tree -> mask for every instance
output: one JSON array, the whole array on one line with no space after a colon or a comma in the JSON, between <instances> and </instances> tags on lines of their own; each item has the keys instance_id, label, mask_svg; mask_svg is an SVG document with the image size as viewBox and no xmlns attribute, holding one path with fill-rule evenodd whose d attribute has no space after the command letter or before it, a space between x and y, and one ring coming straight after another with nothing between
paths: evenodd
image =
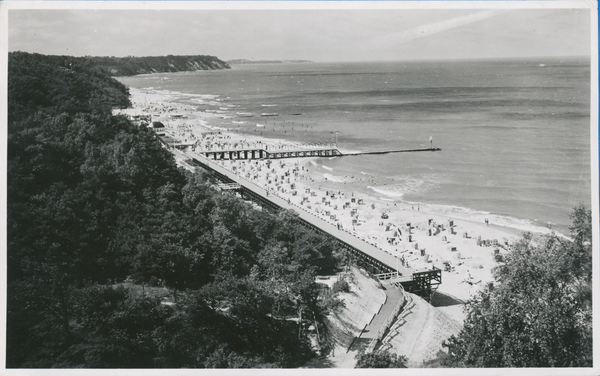
<instances>
[{"instance_id":1,"label":"tree","mask_svg":"<svg viewBox=\"0 0 600 376\"><path fill-rule=\"evenodd\" d=\"M78 290L74 313L78 328L78 334L85 339L76 341L56 358L55 367L134 368L153 366L158 353L160 344L155 337L155 332L164 326L167 319L174 313L171 307L161 304L159 299L142 296L123 287L108 287L92 286Z\"/></svg>"},{"instance_id":2,"label":"tree","mask_svg":"<svg viewBox=\"0 0 600 376\"><path fill-rule=\"evenodd\" d=\"M358 356L357 362L355 368L407 368L406 365L407 360L406 356L394 354L387 351L376 351L371 353L363 353Z\"/></svg>"},{"instance_id":3,"label":"tree","mask_svg":"<svg viewBox=\"0 0 600 376\"><path fill-rule=\"evenodd\" d=\"M275 292L271 290L272 284L248 278L237 278L229 276L219 281L214 282L204 287L197 296L198 300L204 302L215 312L220 312L219 316L227 321L227 325L221 328L218 336L221 348L226 352L216 357L211 356L206 360L212 365L206 365L212 367L221 364L229 364L228 367L237 364L242 364L237 361L232 363L216 362L215 358L223 360L231 354L239 361L239 354L248 357L261 364L272 364L282 367L295 367L307 360L314 355L310 349L309 342L305 335L298 336L297 326L295 322L273 317L274 306L275 302L274 294L285 294L285 291Z\"/></svg>"},{"instance_id":4,"label":"tree","mask_svg":"<svg viewBox=\"0 0 600 376\"><path fill-rule=\"evenodd\" d=\"M505 263L494 270L495 283L488 286L467 304L467 317L463 328L457 336L453 336L443 345L449 350L443 364L447 366L488 367L579 367L592 366L591 296L584 287L591 282L591 217L589 211L579 205L573 212L572 241L567 241L554 234L535 241L531 234L525 234L508 255Z\"/></svg>"}]
</instances>

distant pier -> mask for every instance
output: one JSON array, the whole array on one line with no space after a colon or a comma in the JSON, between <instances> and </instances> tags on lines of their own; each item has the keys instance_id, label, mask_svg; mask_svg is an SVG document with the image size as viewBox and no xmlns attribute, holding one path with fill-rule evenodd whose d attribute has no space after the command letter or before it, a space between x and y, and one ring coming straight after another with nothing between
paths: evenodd
<instances>
[{"instance_id":1,"label":"distant pier","mask_svg":"<svg viewBox=\"0 0 600 376\"><path fill-rule=\"evenodd\" d=\"M428 148L388 150L382 151L371 151L343 153L337 149L335 143L327 146L304 147L300 146L288 147L267 146L263 145L259 147L244 147L232 149L220 149L217 147L209 149L201 149L197 148L194 152L211 160L246 160L269 159L299 158L312 157L352 156L415 152L430 152L441 151L441 149L432 147Z\"/></svg>"},{"instance_id":2,"label":"distant pier","mask_svg":"<svg viewBox=\"0 0 600 376\"><path fill-rule=\"evenodd\" d=\"M342 156L368 155L396 153L413 152L429 152L440 151L443 149L439 148L435 148L432 147L428 148L410 149L398 150L376 151L359 152L353 153L343 153Z\"/></svg>"}]
</instances>

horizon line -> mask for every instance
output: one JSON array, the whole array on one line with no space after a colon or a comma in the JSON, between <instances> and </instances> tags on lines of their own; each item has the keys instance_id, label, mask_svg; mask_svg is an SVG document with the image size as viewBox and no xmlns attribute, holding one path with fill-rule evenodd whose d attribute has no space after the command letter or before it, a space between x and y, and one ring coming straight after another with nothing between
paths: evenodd
<instances>
[{"instance_id":1,"label":"horizon line","mask_svg":"<svg viewBox=\"0 0 600 376\"><path fill-rule=\"evenodd\" d=\"M513 56L475 57L443 57L437 58L433 57L429 58L395 58L385 59L363 60L317 60L306 58L264 58L258 59L236 58L221 58L215 55L205 54L173 54L151 55L126 55L122 56L112 55L79 55L57 54L50 54L19 50L10 51L9 49L8 53L23 53L38 54L48 56L67 56L79 58L91 57L114 58L129 58L167 57L200 56L209 56L214 57L225 62L233 60L247 60L252 62L267 61L306 61L300 64L321 63L358 63L381 62L396 62L419 61L445 61L450 60L454 61L469 60L503 60L526 59L539 59L544 58L548 59L569 58L580 58L591 59L592 55L541 55Z\"/></svg>"}]
</instances>

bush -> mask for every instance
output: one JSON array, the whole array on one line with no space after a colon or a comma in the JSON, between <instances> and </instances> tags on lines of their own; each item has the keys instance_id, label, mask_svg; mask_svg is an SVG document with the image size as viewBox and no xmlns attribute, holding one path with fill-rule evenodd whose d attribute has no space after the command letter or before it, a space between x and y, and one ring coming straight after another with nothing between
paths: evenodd
<instances>
[{"instance_id":1,"label":"bush","mask_svg":"<svg viewBox=\"0 0 600 376\"><path fill-rule=\"evenodd\" d=\"M374 352L365 354L365 353L359 355L355 368L407 368L406 364L407 358L403 355L392 354L387 351L376 351Z\"/></svg>"},{"instance_id":2,"label":"bush","mask_svg":"<svg viewBox=\"0 0 600 376\"><path fill-rule=\"evenodd\" d=\"M350 293L350 287L348 283L344 280L339 280L335 282L332 287L332 291L334 294L338 292Z\"/></svg>"}]
</instances>

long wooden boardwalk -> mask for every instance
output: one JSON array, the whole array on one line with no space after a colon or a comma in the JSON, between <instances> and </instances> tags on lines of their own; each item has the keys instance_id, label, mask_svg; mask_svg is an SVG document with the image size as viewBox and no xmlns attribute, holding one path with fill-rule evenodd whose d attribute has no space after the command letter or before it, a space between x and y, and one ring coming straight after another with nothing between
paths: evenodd
<instances>
[{"instance_id":1,"label":"long wooden boardwalk","mask_svg":"<svg viewBox=\"0 0 600 376\"><path fill-rule=\"evenodd\" d=\"M392 279L403 284L407 291L420 292L431 293L431 287L441 283L441 270L435 267L416 270L401 265L399 259L355 236L344 229L340 229L332 222L324 220L312 214L302 207L294 204L261 187L250 181L243 178L224 168L206 157L187 151L186 154L196 166L201 167L213 172L222 183L233 183L238 184L243 194L269 208L293 210L306 225L318 232L327 234L332 237L342 246L351 252L356 257L380 272L379 279Z\"/></svg>"},{"instance_id":2,"label":"long wooden boardwalk","mask_svg":"<svg viewBox=\"0 0 600 376\"><path fill-rule=\"evenodd\" d=\"M359 152L340 152L335 145L326 146L311 148L293 147L280 149L273 147L242 147L234 149L219 149L215 148L211 149L196 150L196 154L214 160L245 160L268 159L296 158L311 157L352 156L376 154L402 153L413 152L426 152L439 151L442 149L433 147L427 148L390 150ZM181 144L183 148L187 148L189 144Z\"/></svg>"}]
</instances>

